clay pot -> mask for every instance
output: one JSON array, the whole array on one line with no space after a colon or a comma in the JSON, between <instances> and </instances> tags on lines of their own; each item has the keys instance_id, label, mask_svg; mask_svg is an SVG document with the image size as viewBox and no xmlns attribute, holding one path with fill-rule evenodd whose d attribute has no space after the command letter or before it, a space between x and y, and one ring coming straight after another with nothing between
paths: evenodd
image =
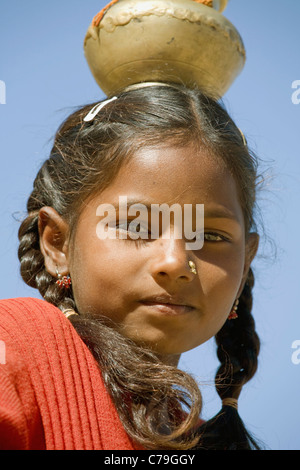
<instances>
[{"instance_id":1,"label":"clay pot","mask_svg":"<svg viewBox=\"0 0 300 470\"><path fill-rule=\"evenodd\" d=\"M107 96L116 94L129 85L147 81L183 83L190 87L196 86L215 98L222 97L242 70L245 63L245 50L243 42L236 28L217 10L191 0L141 0L120 0L107 10L99 24L92 23L87 32L84 43L85 56L96 81ZM228 0L219 0L216 4L220 12L226 5Z\"/></svg>"}]
</instances>

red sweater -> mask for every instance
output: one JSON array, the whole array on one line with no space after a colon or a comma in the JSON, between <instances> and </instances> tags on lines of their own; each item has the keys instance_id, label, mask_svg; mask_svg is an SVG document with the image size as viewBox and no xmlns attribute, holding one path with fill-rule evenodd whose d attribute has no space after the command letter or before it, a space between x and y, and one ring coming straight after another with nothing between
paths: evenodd
<instances>
[{"instance_id":1,"label":"red sweater","mask_svg":"<svg viewBox=\"0 0 300 470\"><path fill-rule=\"evenodd\" d=\"M94 358L71 324L59 309L43 300L28 298L0 300L0 449L37 450L136 450L121 423L115 408L105 388L100 371Z\"/></svg>"}]
</instances>

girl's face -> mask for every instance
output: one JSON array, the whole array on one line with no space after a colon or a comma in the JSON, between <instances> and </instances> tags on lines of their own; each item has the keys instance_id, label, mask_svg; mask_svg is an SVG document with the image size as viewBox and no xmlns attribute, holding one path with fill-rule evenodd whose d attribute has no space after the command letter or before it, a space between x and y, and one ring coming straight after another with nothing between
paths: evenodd
<instances>
[{"instance_id":1,"label":"girl's face","mask_svg":"<svg viewBox=\"0 0 300 470\"><path fill-rule=\"evenodd\" d=\"M245 237L243 214L239 201L236 183L224 163L203 153L191 146L183 147L162 146L142 149L124 166L110 186L85 205L79 219L72 246L64 248L78 310L92 316L103 315L110 317L118 326L123 334L138 343L145 344L161 355L176 355L196 347L215 335L226 321L236 298L240 295L249 267L257 248L257 234ZM141 240L113 238L100 239L97 227L101 217L95 214L100 205L108 203L119 208L119 196L127 196L127 200L148 204L180 204L183 213L184 204L204 204L204 244L201 249L191 250L186 249L186 239L175 237L174 219L171 219L170 237ZM124 238L128 227L116 210L116 226ZM195 263L197 274L190 271L189 260ZM127 214L128 224L137 217L138 213L133 216Z\"/></svg>"}]
</instances>

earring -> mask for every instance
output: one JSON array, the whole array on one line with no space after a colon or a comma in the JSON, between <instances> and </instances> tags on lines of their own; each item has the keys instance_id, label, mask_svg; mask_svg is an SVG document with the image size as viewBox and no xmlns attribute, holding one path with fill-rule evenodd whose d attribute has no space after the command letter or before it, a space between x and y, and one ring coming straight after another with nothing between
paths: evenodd
<instances>
[{"instance_id":1,"label":"earring","mask_svg":"<svg viewBox=\"0 0 300 470\"><path fill-rule=\"evenodd\" d=\"M71 279L69 275L65 276L63 276L58 272L58 268L56 268L56 274L58 278L58 279L56 282L56 283L60 288L64 288L69 289L71 285Z\"/></svg>"},{"instance_id":2,"label":"earring","mask_svg":"<svg viewBox=\"0 0 300 470\"><path fill-rule=\"evenodd\" d=\"M190 268L190 271L194 274L196 275L197 273L196 266L194 262L193 261L189 261L188 263Z\"/></svg>"},{"instance_id":3,"label":"earring","mask_svg":"<svg viewBox=\"0 0 300 470\"><path fill-rule=\"evenodd\" d=\"M236 300L232 309L228 317L228 321L229 320L237 319L238 317L237 311L239 303L239 299L236 299Z\"/></svg>"}]
</instances>

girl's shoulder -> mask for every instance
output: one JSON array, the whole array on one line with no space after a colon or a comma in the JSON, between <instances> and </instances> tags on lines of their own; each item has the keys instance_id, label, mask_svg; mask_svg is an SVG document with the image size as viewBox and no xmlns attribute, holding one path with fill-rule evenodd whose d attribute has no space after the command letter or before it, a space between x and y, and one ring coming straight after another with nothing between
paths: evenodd
<instances>
[{"instance_id":1,"label":"girl's shoulder","mask_svg":"<svg viewBox=\"0 0 300 470\"><path fill-rule=\"evenodd\" d=\"M78 347L82 342L70 322L58 308L44 300L30 297L26 298L18 298L4 299L0 300L0 344L5 351L7 359L19 356L19 360L23 362L29 363L44 361L48 361L50 357L56 356L62 344L64 346L69 337L73 349Z\"/></svg>"},{"instance_id":2,"label":"girl's shoulder","mask_svg":"<svg viewBox=\"0 0 300 470\"><path fill-rule=\"evenodd\" d=\"M16 297L18 298L0 299L0 315L2 320L2 315L6 314L11 316L18 315L21 313L31 312L33 316L36 314L40 314L42 313L51 315L51 314L61 312L57 307L42 299L35 298L31 297ZM23 317L22 315L18 318L22 321Z\"/></svg>"},{"instance_id":3,"label":"girl's shoulder","mask_svg":"<svg viewBox=\"0 0 300 470\"><path fill-rule=\"evenodd\" d=\"M133 450L133 446L122 425L109 395L106 390L99 367L91 352L82 340L71 323L58 308L43 300L32 298L15 298L0 301L0 436L7 435L6 440L0 439L0 449L35 449L46 448L50 450L67 450L82 449L86 450L119 449Z\"/></svg>"},{"instance_id":4,"label":"girl's shoulder","mask_svg":"<svg viewBox=\"0 0 300 470\"><path fill-rule=\"evenodd\" d=\"M62 322L69 323L62 312L57 307L42 299L27 297L19 297L21 298L0 299L0 328L11 331L25 328L28 333L47 325L49 326L49 322L54 325Z\"/></svg>"}]
</instances>

